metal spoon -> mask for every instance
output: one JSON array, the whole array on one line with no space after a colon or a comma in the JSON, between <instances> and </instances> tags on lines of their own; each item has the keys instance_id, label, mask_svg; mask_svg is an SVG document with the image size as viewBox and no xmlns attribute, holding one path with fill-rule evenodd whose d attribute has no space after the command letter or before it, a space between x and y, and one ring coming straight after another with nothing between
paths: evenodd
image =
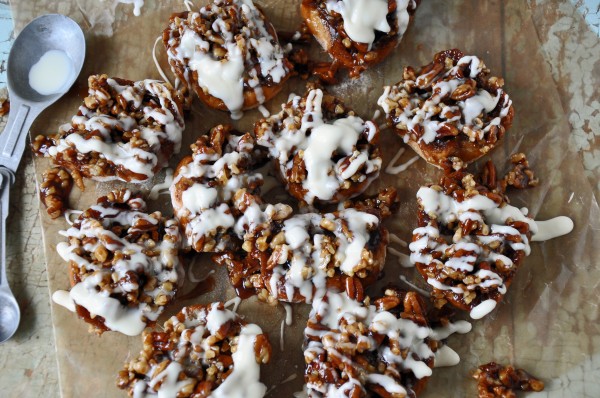
<instances>
[{"instance_id":1,"label":"metal spoon","mask_svg":"<svg viewBox=\"0 0 600 398\"><path fill-rule=\"evenodd\" d=\"M10 339L17 330L20 319L20 308L8 284L6 276L6 219L8 215L9 191L26 144L26 137L33 122L42 111L61 97L72 85L81 71L85 56L85 38L79 25L65 15L49 14L35 19L26 26L14 42L8 58L7 75L8 88L11 107L7 124L4 131L0 136L0 216L2 220L0 242L0 343ZM29 72L45 53L51 50L58 50L66 53L72 62L71 74L59 92L47 95L40 94L31 87L29 81Z\"/></svg>"}]
</instances>

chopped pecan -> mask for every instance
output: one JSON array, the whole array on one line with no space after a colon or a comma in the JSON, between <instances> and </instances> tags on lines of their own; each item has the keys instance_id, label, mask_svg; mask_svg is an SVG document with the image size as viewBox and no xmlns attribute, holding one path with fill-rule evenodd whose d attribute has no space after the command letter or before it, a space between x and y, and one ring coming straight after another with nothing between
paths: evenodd
<instances>
[{"instance_id":1,"label":"chopped pecan","mask_svg":"<svg viewBox=\"0 0 600 398\"><path fill-rule=\"evenodd\" d=\"M473 377L478 381L478 398L511 398L516 397L514 390L539 392L544 390L544 383L522 369L516 369L511 365L504 366L493 362L481 366L473 373Z\"/></svg>"}]
</instances>

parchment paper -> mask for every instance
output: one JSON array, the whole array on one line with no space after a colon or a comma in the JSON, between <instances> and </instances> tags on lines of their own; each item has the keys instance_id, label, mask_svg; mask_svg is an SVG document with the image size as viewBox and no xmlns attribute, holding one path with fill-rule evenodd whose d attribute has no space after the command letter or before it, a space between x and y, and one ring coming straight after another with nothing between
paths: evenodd
<instances>
[{"instance_id":1,"label":"parchment paper","mask_svg":"<svg viewBox=\"0 0 600 398\"><path fill-rule=\"evenodd\" d=\"M478 365L494 360L523 367L546 381L547 389L537 397L599 397L600 342L597 287L600 277L598 265L600 246L594 233L600 229L600 211L577 154L566 149L569 131L559 95L544 60L526 2L424 0L399 47L388 60L353 81L345 79L329 90L341 96L364 118L372 117L383 85L399 81L403 66L427 64L436 51L455 47L482 57L494 74L504 77L516 111L515 123L492 156L502 170L510 153L524 150L542 183L537 188L511 195L513 205L527 207L538 220L566 214L575 221L575 230L568 236L532 246L532 253L518 273L504 302L490 316L474 323L471 334L450 337L449 343L462 357L461 365L435 370L423 397L475 396L475 385L468 373ZM71 92L41 116L32 129L32 134L55 132L59 125L70 120L85 93L89 73L103 73L130 79L159 78L150 54L155 39L166 26L170 13L185 10L179 1L146 1L141 17L133 17L131 5L116 5L115 1L60 1L16 1L13 6L17 30L35 16L51 12L61 12L77 20L87 33L87 59L83 71ZM141 340L107 332L101 338L87 333L87 325L70 312L53 304L53 316L62 396L67 397L105 397L126 396L115 387L115 376L126 360L140 351ZM301 389L303 369L302 332L309 305L293 305L294 323L285 329L284 352L280 351L280 327L284 314L282 306L274 307L250 299L243 302L239 311L269 333L273 347L272 363L263 368L262 379L269 387L269 397L287 397ZM383 174L370 190L391 184L398 188L402 199L400 212L389 225L391 231L408 241L416 224L416 191L420 185L437 180L440 172L420 160L399 176ZM198 297L178 301L166 311L165 317L174 314L184 305L234 297L223 270L211 264L207 255L195 255L187 273L189 279L181 294ZM50 291L68 288L67 267L54 249L62 239L57 232L67 226L63 219L52 220L41 210ZM189 152L189 144L217 123L231 122L227 114L209 109L196 101L188 118L182 153L172 160L171 167ZM257 0L278 29L294 30L299 23L298 0ZM380 295L380 285L392 281L401 284L399 274L420 286L424 285L413 269L402 268L393 255L388 254L384 280L367 291L372 295ZM87 181L85 193L74 189L69 200L73 209L84 209L117 184L101 184ZM403 144L389 129L381 134L385 165ZM303 93L304 82L294 80L266 107L275 113L290 92ZM216 287L208 293L200 294L211 283L191 283L212 271ZM233 125L245 129L260 116L255 110ZM38 179L50 163L43 159L36 159ZM161 208L169 197L164 196L150 204L151 209ZM163 48L157 53L163 65L167 66ZM409 148L399 161L407 160L414 155ZM310 47L314 54L321 53L315 42Z\"/></svg>"}]
</instances>

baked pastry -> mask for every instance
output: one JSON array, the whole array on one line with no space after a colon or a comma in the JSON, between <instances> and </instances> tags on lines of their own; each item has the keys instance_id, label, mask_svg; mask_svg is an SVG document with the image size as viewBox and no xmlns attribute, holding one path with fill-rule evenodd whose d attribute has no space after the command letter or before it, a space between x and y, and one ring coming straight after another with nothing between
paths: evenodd
<instances>
[{"instance_id":1,"label":"baked pastry","mask_svg":"<svg viewBox=\"0 0 600 398\"><path fill-rule=\"evenodd\" d=\"M231 112L232 119L240 119L243 110L254 108L267 101L278 93L290 75L293 68L286 58L283 50L278 41L275 30L260 9L253 4L252 0L216 0L197 11L174 14L163 34L163 41L168 55L169 63L175 75L193 89L201 100L210 107Z\"/></svg>"},{"instance_id":2,"label":"baked pastry","mask_svg":"<svg viewBox=\"0 0 600 398\"><path fill-rule=\"evenodd\" d=\"M117 381L118 387L128 391L130 397L151 396L172 397L263 397L268 389L260 381L260 365L270 362L271 348L268 338L257 324L249 324L234 312L225 308L224 304L216 302L205 306L197 305L183 308L181 312L167 320L162 331L145 332L143 336L143 349L138 357L128 362L119 374Z\"/></svg>"},{"instance_id":3,"label":"baked pastry","mask_svg":"<svg viewBox=\"0 0 600 398\"><path fill-rule=\"evenodd\" d=\"M490 363L479 366L477 370L473 373L473 377L478 381L478 398L516 398L514 390L519 391L532 391L539 392L544 390L544 383L522 369L516 369L510 365L504 366L491 361Z\"/></svg>"},{"instance_id":4,"label":"baked pastry","mask_svg":"<svg viewBox=\"0 0 600 398\"><path fill-rule=\"evenodd\" d=\"M172 300L177 290L182 270L178 255L180 236L177 223L172 219L165 219L160 212L147 213L146 204L142 198L128 190L118 190L98 199L97 203L79 215L70 228L61 232L68 240L57 245L57 252L69 265L71 292L56 292L53 297L58 303L74 307L79 316L91 325L91 330L99 334L111 330L132 336L140 334L147 326L152 326L164 309Z\"/></svg>"},{"instance_id":5,"label":"baked pastry","mask_svg":"<svg viewBox=\"0 0 600 398\"><path fill-rule=\"evenodd\" d=\"M153 80L145 80L134 82L117 78L109 78L105 75L93 75L88 78L89 91L77 115L73 117L71 123L60 127L58 134L49 136L37 136L33 143L34 152L53 159L54 163L67 169L76 176L82 176L100 181L119 180L130 182L142 182L152 179L155 173L163 168L173 154L179 152L184 126L181 100L168 84Z\"/></svg>"},{"instance_id":6,"label":"baked pastry","mask_svg":"<svg viewBox=\"0 0 600 398\"><path fill-rule=\"evenodd\" d=\"M442 178L439 185L422 187L417 191L418 210L418 227L413 232L412 242L409 246L411 253L411 261L416 264L418 271L433 289L432 297L436 306L440 307L448 302L456 307L470 312L472 318L479 319L492 311L505 294L523 260L530 252L529 241L537 229L534 221L517 208L508 204L502 192L494 192L480 183L476 177L464 171L457 171Z\"/></svg>"},{"instance_id":7,"label":"baked pastry","mask_svg":"<svg viewBox=\"0 0 600 398\"><path fill-rule=\"evenodd\" d=\"M350 76L355 77L372 65L380 62L397 46L405 32L420 0L303 0L301 6L302 16L311 32L322 47L338 63L351 71Z\"/></svg>"},{"instance_id":8,"label":"baked pastry","mask_svg":"<svg viewBox=\"0 0 600 398\"><path fill-rule=\"evenodd\" d=\"M350 207L330 213L308 213L291 215L291 211L272 211L263 213L264 223L254 223L245 235L241 253L228 252L215 256L215 262L228 267L231 282L238 292L247 295L255 292L264 301L310 302L328 289L347 292L351 297L363 297L364 288L376 281L385 263L388 230L382 226L383 208L391 208L396 198L395 192L385 190L379 201L380 207L366 207L365 203L359 210ZM239 203L250 203L252 199L247 197Z\"/></svg>"},{"instance_id":9,"label":"baked pastry","mask_svg":"<svg viewBox=\"0 0 600 398\"><path fill-rule=\"evenodd\" d=\"M187 239L188 244L197 252L218 252L238 248L240 243L236 234L236 222L242 214L232 203L237 191L244 189L253 194L258 193L264 177L259 173L252 170L265 161L265 156L256 148L253 135L249 133L243 134L236 131L229 125L220 125L213 128L208 135L201 136L191 147L193 154L182 159L175 170L173 182L170 189L173 208Z\"/></svg>"},{"instance_id":10,"label":"baked pastry","mask_svg":"<svg viewBox=\"0 0 600 398\"><path fill-rule=\"evenodd\" d=\"M511 99L503 89L504 79L489 75L490 71L479 57L465 55L459 50L454 49L437 53L432 63L424 66L417 71L410 67L404 69L402 80L394 85L385 87L383 95L379 98L378 103L384 110L388 121L407 144L429 163L441 168L446 167L448 162L459 160L465 165L483 156L495 147L512 123L514 112Z\"/></svg>"},{"instance_id":11,"label":"baked pastry","mask_svg":"<svg viewBox=\"0 0 600 398\"><path fill-rule=\"evenodd\" d=\"M360 398L365 397L415 397L424 387L428 378L432 373L436 352L442 345L440 340L450 334L449 329L437 332L430 328L426 316L426 306L415 292L405 292L390 287L382 297L370 304L368 300L352 300L344 294L328 293L325 297L314 303L305 330L305 388L309 398L344 397Z\"/></svg>"},{"instance_id":12,"label":"baked pastry","mask_svg":"<svg viewBox=\"0 0 600 398\"><path fill-rule=\"evenodd\" d=\"M318 89L310 89L303 97L296 96L282 106L282 110L279 114L259 120L254 126L258 144L267 148L276 166L276 171L291 195L299 201L310 204L315 202L336 203L361 194L379 174L382 161L378 145L379 129L375 122L363 120L345 106L341 100Z\"/></svg>"}]
</instances>

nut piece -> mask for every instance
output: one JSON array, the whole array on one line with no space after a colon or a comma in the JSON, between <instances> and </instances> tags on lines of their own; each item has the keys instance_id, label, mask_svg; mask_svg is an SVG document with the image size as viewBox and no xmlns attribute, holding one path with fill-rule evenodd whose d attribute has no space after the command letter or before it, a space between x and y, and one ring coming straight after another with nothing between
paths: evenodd
<instances>
[{"instance_id":1,"label":"nut piece","mask_svg":"<svg viewBox=\"0 0 600 398\"><path fill-rule=\"evenodd\" d=\"M45 171L42 176L42 180L39 187L40 191L40 198L42 202L46 207L47 211L51 218L55 219L62 215L67 208L68 204L68 198L73 184L73 180L67 171L59 167L55 167Z\"/></svg>"},{"instance_id":2,"label":"nut piece","mask_svg":"<svg viewBox=\"0 0 600 398\"><path fill-rule=\"evenodd\" d=\"M478 381L478 398L505 398L516 397L513 390L522 391L532 391L539 392L544 390L544 383L522 369L516 369L511 365L504 366L493 362L481 366L473 373L473 377Z\"/></svg>"}]
</instances>

